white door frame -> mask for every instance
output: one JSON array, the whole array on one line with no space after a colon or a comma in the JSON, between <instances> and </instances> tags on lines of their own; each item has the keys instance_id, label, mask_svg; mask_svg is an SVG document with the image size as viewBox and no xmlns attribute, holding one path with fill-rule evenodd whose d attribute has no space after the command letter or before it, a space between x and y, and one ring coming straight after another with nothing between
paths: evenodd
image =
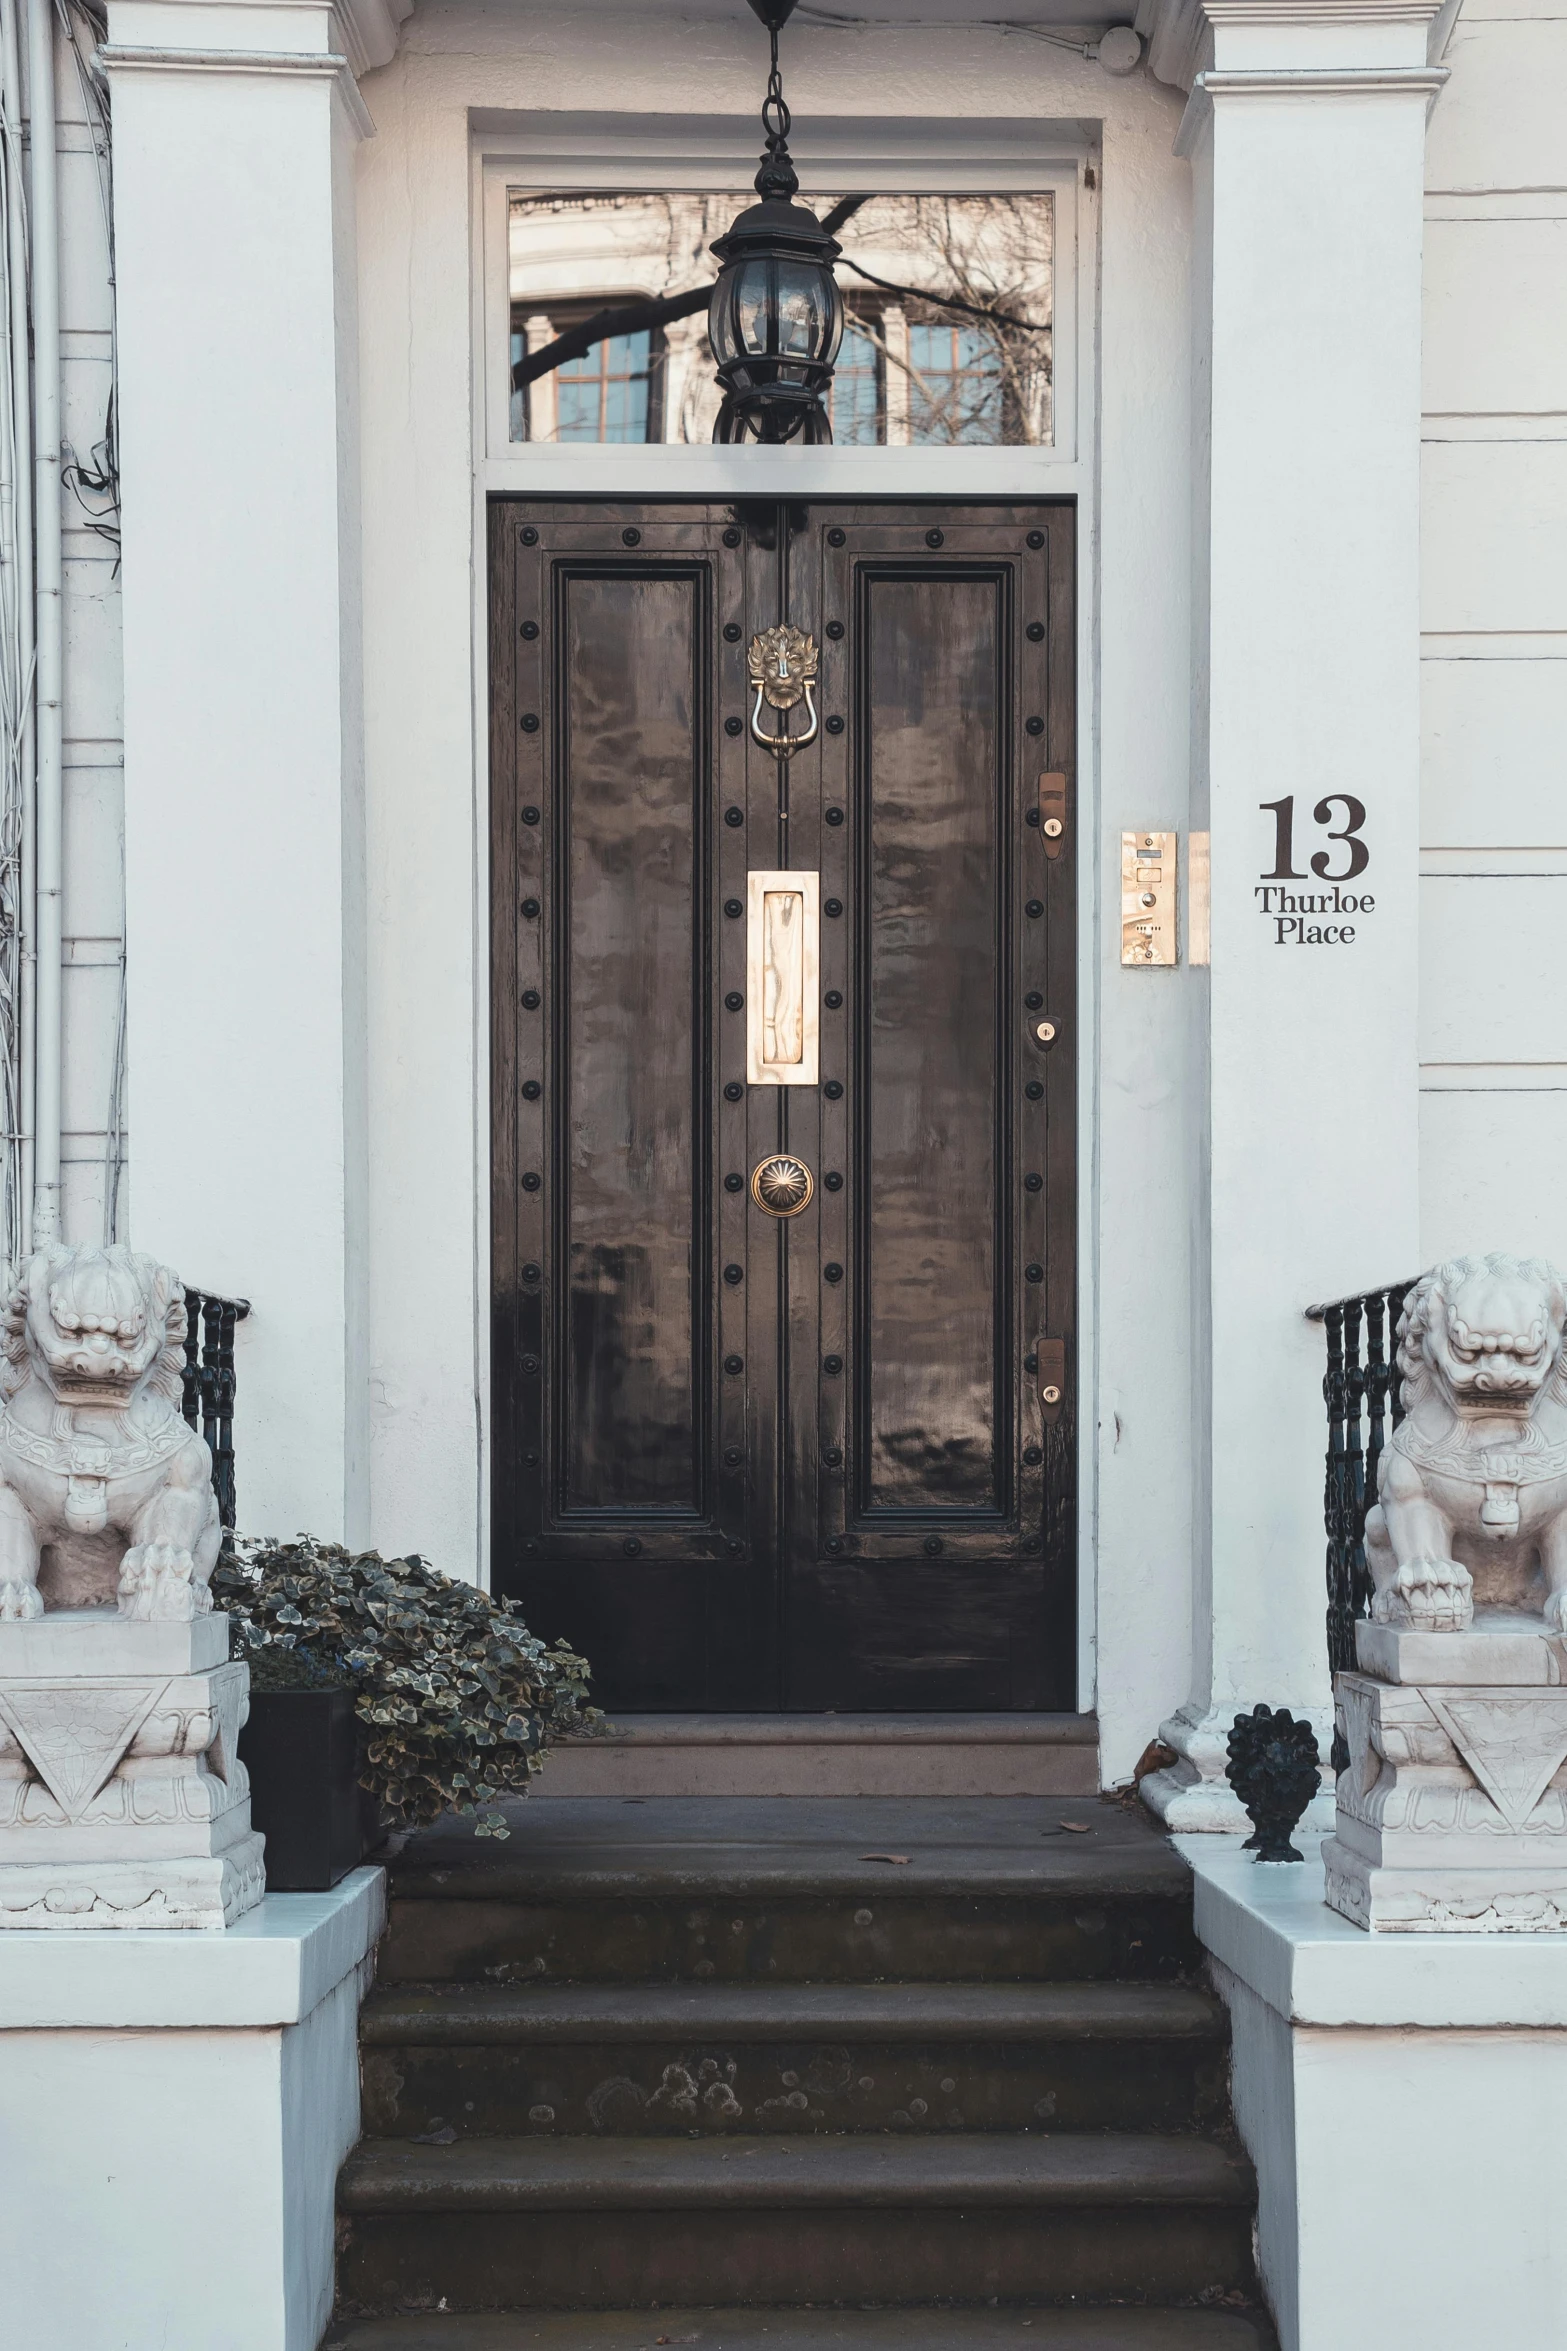
<instances>
[{"instance_id":1,"label":"white door frame","mask_svg":"<svg viewBox=\"0 0 1567 2351\"><path fill-rule=\"evenodd\" d=\"M489 1495L489 737L487 504L492 496L712 497L1073 498L1077 509L1079 1006L1077 1680L1079 1709L1095 1705L1098 1355L1094 1302L1099 1222L1098 1167L1100 972L1099 810L1097 345L1100 143L1080 123L840 117L802 129L792 142L804 182L849 192L938 193L1052 192L1055 202L1052 326L1054 439L1049 447L776 449L662 444L534 444L509 442L510 343L508 189L741 189L750 185L760 141L755 119L546 114L477 118L471 135L472 327L475 956L477 987L478 1346L481 1493ZM480 1518L484 1576L489 1574L489 1511Z\"/></svg>"}]
</instances>

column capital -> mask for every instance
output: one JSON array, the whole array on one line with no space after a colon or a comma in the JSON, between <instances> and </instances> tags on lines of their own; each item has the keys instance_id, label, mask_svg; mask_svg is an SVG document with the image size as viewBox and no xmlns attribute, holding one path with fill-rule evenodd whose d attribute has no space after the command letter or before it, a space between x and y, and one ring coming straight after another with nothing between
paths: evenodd
<instances>
[{"instance_id":1,"label":"column capital","mask_svg":"<svg viewBox=\"0 0 1567 2351\"><path fill-rule=\"evenodd\" d=\"M1419 97L1428 109L1450 77L1447 67L1414 65L1331 68L1293 67L1272 69L1206 70L1193 80L1189 102L1176 136L1175 153L1188 157L1195 149L1216 105L1225 101L1312 98L1346 99L1396 96Z\"/></svg>"},{"instance_id":2,"label":"column capital","mask_svg":"<svg viewBox=\"0 0 1567 2351\"><path fill-rule=\"evenodd\" d=\"M1158 78L1185 91L1216 68L1254 71L1413 68L1429 65L1439 55L1456 12L1457 0L1139 0L1135 26L1147 41L1150 68Z\"/></svg>"},{"instance_id":3,"label":"column capital","mask_svg":"<svg viewBox=\"0 0 1567 2351\"><path fill-rule=\"evenodd\" d=\"M221 0L109 0L108 39L99 48L98 61L109 74L144 71L325 76L336 79L348 114L362 137L373 135L374 126L357 91L358 78L390 61L415 0Z\"/></svg>"}]
</instances>

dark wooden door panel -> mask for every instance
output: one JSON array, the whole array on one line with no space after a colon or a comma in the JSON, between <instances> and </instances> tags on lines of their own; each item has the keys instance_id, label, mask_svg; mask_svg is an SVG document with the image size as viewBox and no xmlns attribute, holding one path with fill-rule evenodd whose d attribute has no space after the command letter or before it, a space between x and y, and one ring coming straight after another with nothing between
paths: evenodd
<instances>
[{"instance_id":1,"label":"dark wooden door panel","mask_svg":"<svg viewBox=\"0 0 1567 2351\"><path fill-rule=\"evenodd\" d=\"M1073 1412L1039 1402L1039 1342L1072 1348L1074 1201L1073 875L1071 832L1049 859L1037 822L1041 773L1064 773L1073 809L1072 517L1067 507L535 502L493 508L494 1581L590 1654L606 1704L649 1707L1024 1708L1072 1704ZM746 874L787 867L821 873L821 1086L745 1085ZM822 729L809 749L780 762L750 736L745 653L751 635L786 618L819 646ZM750 1198L750 1170L781 1149L803 1158L818 1187L803 1215L774 1221Z\"/></svg>"},{"instance_id":2,"label":"dark wooden door panel","mask_svg":"<svg viewBox=\"0 0 1567 2351\"><path fill-rule=\"evenodd\" d=\"M857 1008L863 1141L855 1185L863 1327L855 1381L860 1512L1004 1510L1010 1498L1005 1419L1010 1316L998 1277L1006 1273L1008 1208L999 1062L1010 910L1000 886L1004 796L1004 578L902 577L871 573L863 583L859 648L863 672L861 986Z\"/></svg>"},{"instance_id":3,"label":"dark wooden door panel","mask_svg":"<svg viewBox=\"0 0 1567 2351\"><path fill-rule=\"evenodd\" d=\"M1075 1556L1070 1399L1047 1427L1039 1396L1037 1343L1045 1334L1071 1344L1073 1315L1074 857L1047 857L1037 822L1040 772L1072 773L1072 520L1067 510L873 506L821 511L822 612L845 626L839 690L845 727L824 753L823 800L846 818L823 832L823 891L845 903L839 948L849 1022L842 1049L842 1099L822 1101L824 1163L844 1182L824 1191L810 1279L824 1302L818 1398L791 1372L789 1397L797 1433L787 1592L791 1686L802 1706L1029 1708L1073 1704L1071 1633ZM1035 1033L1045 1017L1056 1027L1048 1049Z\"/></svg>"},{"instance_id":4,"label":"dark wooden door panel","mask_svg":"<svg viewBox=\"0 0 1567 2351\"><path fill-rule=\"evenodd\" d=\"M778 1704L776 1508L754 1506L753 1480L766 1480L777 1406L773 1348L749 1344L746 1290L721 1278L745 1237L716 1178L721 1148L743 1155L745 1104L725 1100L721 996L730 966L718 949L722 896L744 886L745 850L720 823L720 810L743 780L743 760L720 726L715 648L743 589L723 514L704 508L623 509L586 501L492 507L493 1560L495 1588L524 1597L535 1626L585 1649L607 1700L667 1708Z\"/></svg>"},{"instance_id":5,"label":"dark wooden door panel","mask_svg":"<svg viewBox=\"0 0 1567 2351\"><path fill-rule=\"evenodd\" d=\"M1056 1613L1038 1563L1011 1568L966 1560L957 1574L950 1554L927 1559L915 1544L912 1556L803 1565L791 1581L791 1703L801 1709L832 1711L1023 1711L1072 1706L1070 1661L1055 1654Z\"/></svg>"},{"instance_id":6,"label":"dark wooden door panel","mask_svg":"<svg viewBox=\"0 0 1567 2351\"><path fill-rule=\"evenodd\" d=\"M602 573L562 566L556 586L557 882L550 992L557 1040L555 1233L540 1244L554 1263L558 1382L547 1394L557 1503L544 1525L626 1511L706 1515L705 1399L711 1391L706 1322L707 1155L703 1147L708 1078L702 871L705 851L707 578L701 569Z\"/></svg>"}]
</instances>

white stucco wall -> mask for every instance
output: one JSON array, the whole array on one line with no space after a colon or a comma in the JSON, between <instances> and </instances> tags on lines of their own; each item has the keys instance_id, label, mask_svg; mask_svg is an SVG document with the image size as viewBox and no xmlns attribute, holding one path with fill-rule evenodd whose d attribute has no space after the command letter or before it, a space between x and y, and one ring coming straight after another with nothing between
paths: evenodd
<instances>
[{"instance_id":1,"label":"white stucco wall","mask_svg":"<svg viewBox=\"0 0 1567 2351\"><path fill-rule=\"evenodd\" d=\"M475 737L475 452L470 275L476 198L468 110L663 113L750 114L757 101L757 44L748 19L692 21L673 12L528 11L428 0L405 28L399 57L362 86L378 131L359 159L370 1008L372 1516L375 1539L472 1573L483 1558L481 1334L485 1309L484 759ZM789 92L799 128L833 117L978 119L1095 126L1099 221L1083 258L1098 315L1098 379L1088 375L1084 443L1099 452L1082 485L1082 775L1098 821L1084 832L1084 929L1103 1002L1084 996L1084 1268L1085 1556L1100 1555L1098 1688L1111 1769L1123 1775L1189 1682L1190 1536L1186 1302L1195 992L1188 972L1123 973L1119 965L1119 836L1123 826L1188 824L1190 173L1172 154L1182 101L1147 76L1119 83L1079 56L990 30L838 33L801 23L790 31ZM1086 1582L1083 1704L1094 1702L1093 1583ZM408 1267L419 1267L420 1312L409 1314ZM837 494L862 487L849 462Z\"/></svg>"},{"instance_id":2,"label":"white stucco wall","mask_svg":"<svg viewBox=\"0 0 1567 2351\"><path fill-rule=\"evenodd\" d=\"M1460 1248L1520 1248L1567 1259L1567 996L1558 979L1559 942L1567 916L1567 323L1560 295L1567 268L1567 12L1565 0L1467 0L1445 55L1452 77L1434 112L1428 141L1424 421L1421 1243L1426 1262Z\"/></svg>"}]
</instances>

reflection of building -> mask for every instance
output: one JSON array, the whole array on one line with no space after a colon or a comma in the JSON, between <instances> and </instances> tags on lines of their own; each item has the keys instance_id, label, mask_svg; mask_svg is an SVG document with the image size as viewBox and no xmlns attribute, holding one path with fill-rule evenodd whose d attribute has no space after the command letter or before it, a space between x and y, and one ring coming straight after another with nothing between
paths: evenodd
<instances>
[{"instance_id":1,"label":"reflection of building","mask_svg":"<svg viewBox=\"0 0 1567 2351\"><path fill-rule=\"evenodd\" d=\"M831 404L835 443L851 445L1041 444L1050 441L1053 207L1050 195L865 198L838 232L846 253L838 268L848 314ZM608 306L700 288L712 275L708 246L746 201L746 195L534 196L513 193L509 217L512 357L514 364ZM709 441L717 409L702 313L615 334L513 394L512 439L562 442ZM818 194L814 209L825 218L835 199Z\"/></svg>"}]
</instances>

